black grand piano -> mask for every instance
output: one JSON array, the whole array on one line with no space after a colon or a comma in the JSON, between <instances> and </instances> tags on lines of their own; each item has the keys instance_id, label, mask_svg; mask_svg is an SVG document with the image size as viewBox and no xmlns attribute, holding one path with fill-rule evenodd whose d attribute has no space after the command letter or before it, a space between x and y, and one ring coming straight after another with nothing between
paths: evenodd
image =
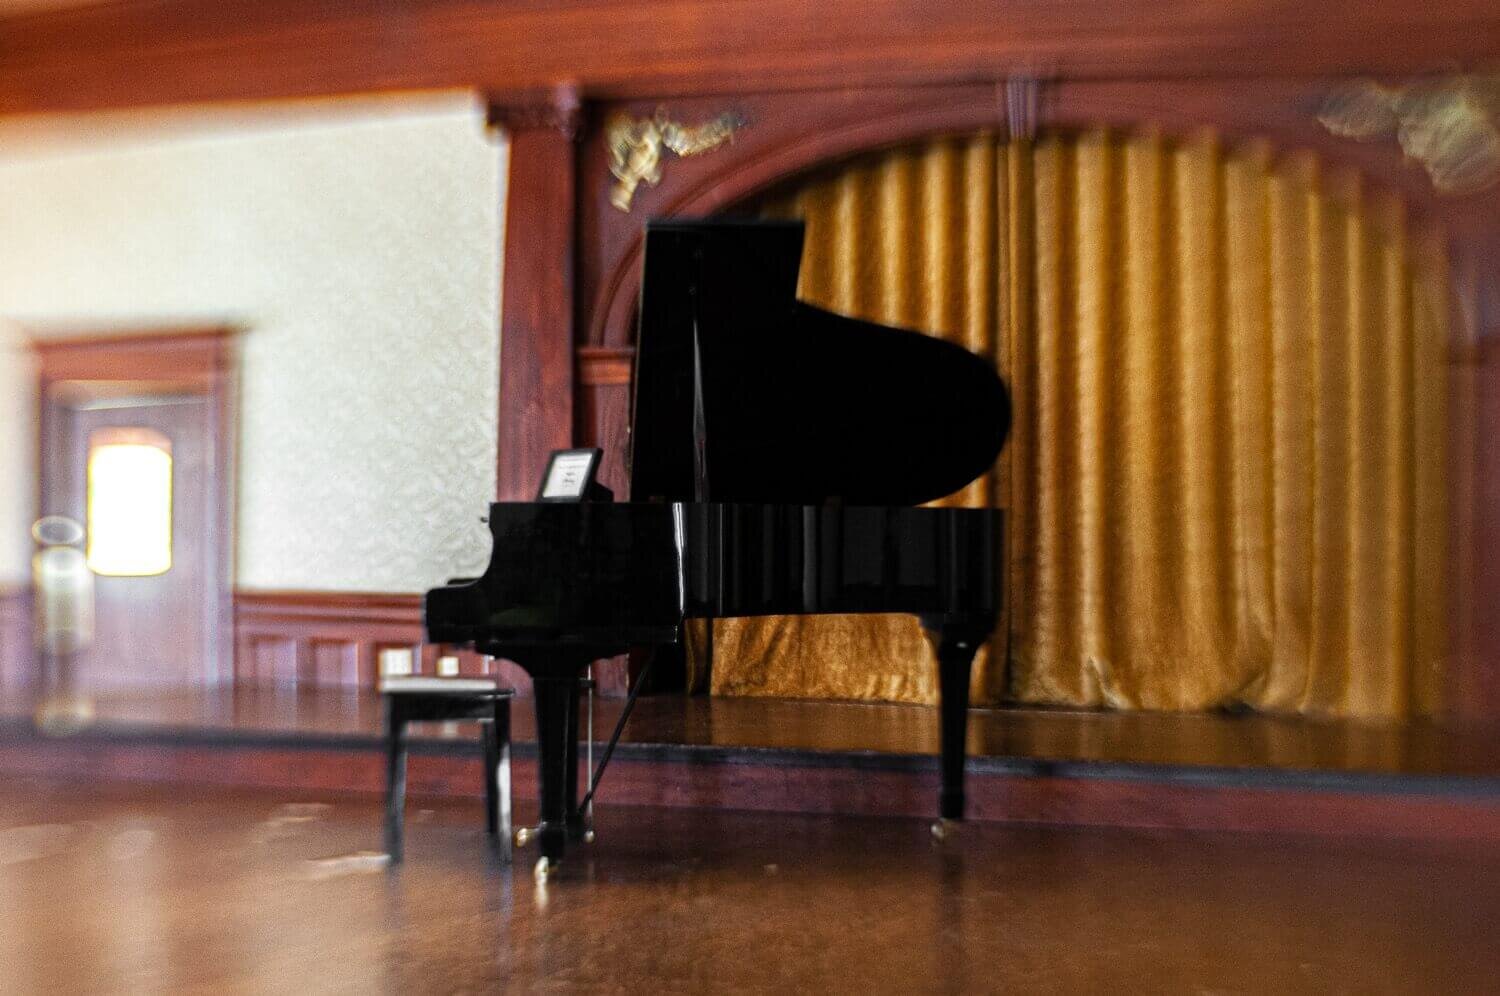
<instances>
[{"instance_id":1,"label":"black grand piano","mask_svg":"<svg viewBox=\"0 0 1500 996\"><path fill-rule=\"evenodd\" d=\"M539 746L541 874L587 829L578 797L579 676L589 663L633 649L678 646L688 618L825 613L907 613L917 615L935 643L941 675L941 818L962 819L966 720L972 658L995 626L1000 604L1002 514L999 510L915 507L956 491L990 468L1004 443L1009 423L1009 396L991 364L963 349L924 335L834 315L795 300L804 231L794 222L688 221L651 223L647 228L632 428L630 501L499 503L490 506L491 560L483 576L431 590L424 601L427 638L514 661L533 677Z\"/></svg>"}]
</instances>

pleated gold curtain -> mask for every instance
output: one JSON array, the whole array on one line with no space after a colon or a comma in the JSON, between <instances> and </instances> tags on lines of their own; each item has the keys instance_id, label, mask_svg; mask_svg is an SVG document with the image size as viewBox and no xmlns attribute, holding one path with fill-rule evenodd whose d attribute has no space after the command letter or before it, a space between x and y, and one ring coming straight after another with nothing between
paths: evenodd
<instances>
[{"instance_id":1,"label":"pleated gold curtain","mask_svg":"<svg viewBox=\"0 0 1500 996\"><path fill-rule=\"evenodd\" d=\"M1007 621L976 668L974 700L1185 710L1235 704L1286 712L1389 718L1435 709L1443 660L1444 610L1447 279L1445 262L1410 238L1400 205L1306 159L1223 147L1211 137L1181 142L1101 132L1011 142L988 134L937 140L859 160L774 197L767 213L805 218L809 229L799 296L821 308L942 336L994 359L1013 391L1016 423L997 469L945 503L1002 506L1008 510ZM722 620L715 625L713 692L928 702L936 700L936 664L915 622L901 617L846 617Z\"/></svg>"}]
</instances>

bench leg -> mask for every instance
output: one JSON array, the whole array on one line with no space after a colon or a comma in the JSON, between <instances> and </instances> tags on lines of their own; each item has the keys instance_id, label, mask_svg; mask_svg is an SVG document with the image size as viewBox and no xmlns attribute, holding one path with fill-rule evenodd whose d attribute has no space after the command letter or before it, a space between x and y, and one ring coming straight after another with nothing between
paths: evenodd
<instances>
[{"instance_id":1,"label":"bench leg","mask_svg":"<svg viewBox=\"0 0 1500 996\"><path fill-rule=\"evenodd\" d=\"M403 861L403 822L406 786L406 720L400 703L393 697L387 699L386 721L387 773L385 819L385 849L393 864Z\"/></svg>"},{"instance_id":2,"label":"bench leg","mask_svg":"<svg viewBox=\"0 0 1500 996\"><path fill-rule=\"evenodd\" d=\"M497 834L498 824L498 782L497 771L499 762L496 732L493 722L482 724L481 730L484 764L484 799L486 826L487 833L492 837Z\"/></svg>"},{"instance_id":3,"label":"bench leg","mask_svg":"<svg viewBox=\"0 0 1500 996\"><path fill-rule=\"evenodd\" d=\"M490 781L493 798L492 818L497 825L496 842L501 859L508 864L513 860L513 843L511 801L511 699L507 696L495 699L494 717L489 727L494 756L487 769L487 777Z\"/></svg>"}]
</instances>

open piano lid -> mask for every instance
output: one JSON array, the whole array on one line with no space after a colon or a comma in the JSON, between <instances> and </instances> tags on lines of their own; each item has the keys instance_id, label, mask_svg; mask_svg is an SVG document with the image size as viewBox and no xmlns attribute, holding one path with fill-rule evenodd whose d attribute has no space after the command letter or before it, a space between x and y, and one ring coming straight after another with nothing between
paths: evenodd
<instances>
[{"instance_id":1,"label":"open piano lid","mask_svg":"<svg viewBox=\"0 0 1500 996\"><path fill-rule=\"evenodd\" d=\"M1007 390L990 363L960 347L920 333L847 318L796 301L803 241L801 221L655 221L647 225L632 425L631 499L800 504L915 505L954 493L990 468L1004 444L1011 414Z\"/></svg>"}]
</instances>

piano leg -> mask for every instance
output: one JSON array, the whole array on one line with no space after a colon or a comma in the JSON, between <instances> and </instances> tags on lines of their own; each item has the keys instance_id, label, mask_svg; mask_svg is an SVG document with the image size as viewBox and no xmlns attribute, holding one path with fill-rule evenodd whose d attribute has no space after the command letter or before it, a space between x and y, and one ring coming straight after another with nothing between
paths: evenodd
<instances>
[{"instance_id":1,"label":"piano leg","mask_svg":"<svg viewBox=\"0 0 1500 996\"><path fill-rule=\"evenodd\" d=\"M939 663L941 746L941 785L939 801L939 814L942 821L961 820L965 817L964 771L966 758L966 738L972 663L978 648L990 634L994 624L965 620L924 619L923 624L935 646ZM941 837L942 822L933 830Z\"/></svg>"},{"instance_id":2,"label":"piano leg","mask_svg":"<svg viewBox=\"0 0 1500 996\"><path fill-rule=\"evenodd\" d=\"M557 863L564 854L577 797L576 778L576 730L578 683L576 674L532 674L537 720L540 819L536 834L542 857L549 866Z\"/></svg>"},{"instance_id":3,"label":"piano leg","mask_svg":"<svg viewBox=\"0 0 1500 996\"><path fill-rule=\"evenodd\" d=\"M580 724L580 699L581 683L576 679L572 686L572 693L568 703L567 758L565 780L565 802L568 837L570 842L582 841L584 834L584 820L578 805L578 783Z\"/></svg>"}]
</instances>

